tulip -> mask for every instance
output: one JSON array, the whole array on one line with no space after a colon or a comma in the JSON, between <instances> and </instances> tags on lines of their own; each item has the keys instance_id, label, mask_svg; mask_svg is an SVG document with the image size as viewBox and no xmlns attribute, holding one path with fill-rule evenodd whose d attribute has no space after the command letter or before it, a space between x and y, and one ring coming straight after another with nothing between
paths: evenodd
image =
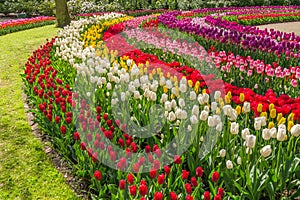
<instances>
[{"instance_id":1,"label":"tulip","mask_svg":"<svg viewBox=\"0 0 300 200\"><path fill-rule=\"evenodd\" d=\"M230 130L231 134L234 134L235 135L239 133L239 124L235 122L232 122L231 125Z\"/></svg>"},{"instance_id":2,"label":"tulip","mask_svg":"<svg viewBox=\"0 0 300 200\"><path fill-rule=\"evenodd\" d=\"M278 127L278 129L276 137L277 140L283 142L281 141L285 141L286 137L286 129L282 128L283 127Z\"/></svg>"},{"instance_id":3,"label":"tulip","mask_svg":"<svg viewBox=\"0 0 300 200\"><path fill-rule=\"evenodd\" d=\"M226 156L226 150L225 149L221 149L219 153L220 157L222 157L222 158Z\"/></svg>"},{"instance_id":4,"label":"tulip","mask_svg":"<svg viewBox=\"0 0 300 200\"><path fill-rule=\"evenodd\" d=\"M260 154L264 157L266 158L267 157L272 153L272 150L270 145L268 145L264 146L260 151Z\"/></svg>"},{"instance_id":5,"label":"tulip","mask_svg":"<svg viewBox=\"0 0 300 200\"><path fill-rule=\"evenodd\" d=\"M242 162L241 159L240 155L237 159L237 164L240 165L241 165Z\"/></svg>"},{"instance_id":6,"label":"tulip","mask_svg":"<svg viewBox=\"0 0 300 200\"><path fill-rule=\"evenodd\" d=\"M233 164L232 161L228 160L227 159L226 164L227 169L232 169L233 168Z\"/></svg>"},{"instance_id":7,"label":"tulip","mask_svg":"<svg viewBox=\"0 0 300 200\"><path fill-rule=\"evenodd\" d=\"M246 136L249 135L250 135L250 131L249 128L246 128L242 130L242 137L245 141L246 140Z\"/></svg>"},{"instance_id":8,"label":"tulip","mask_svg":"<svg viewBox=\"0 0 300 200\"><path fill-rule=\"evenodd\" d=\"M249 113L250 111L250 103L248 102L244 102L243 106L244 110L245 113Z\"/></svg>"},{"instance_id":9,"label":"tulip","mask_svg":"<svg viewBox=\"0 0 300 200\"><path fill-rule=\"evenodd\" d=\"M255 147L256 141L256 136L254 135L247 135L246 138L246 146L251 149Z\"/></svg>"},{"instance_id":10,"label":"tulip","mask_svg":"<svg viewBox=\"0 0 300 200\"><path fill-rule=\"evenodd\" d=\"M291 129L291 133L294 137L298 137L300 134L300 125L298 124L294 125Z\"/></svg>"},{"instance_id":11,"label":"tulip","mask_svg":"<svg viewBox=\"0 0 300 200\"><path fill-rule=\"evenodd\" d=\"M262 138L267 141L271 139L271 134L269 129L265 128L264 130L263 128L262 134Z\"/></svg>"}]
</instances>

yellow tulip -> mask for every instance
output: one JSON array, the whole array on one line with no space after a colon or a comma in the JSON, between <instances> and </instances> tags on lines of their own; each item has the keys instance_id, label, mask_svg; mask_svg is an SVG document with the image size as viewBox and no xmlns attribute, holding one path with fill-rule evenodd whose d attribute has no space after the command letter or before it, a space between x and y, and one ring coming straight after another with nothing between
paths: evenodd
<instances>
[{"instance_id":1,"label":"yellow tulip","mask_svg":"<svg viewBox=\"0 0 300 200\"><path fill-rule=\"evenodd\" d=\"M235 110L236 110L237 114L239 115L241 112L241 107L242 106L238 105Z\"/></svg>"},{"instance_id":2,"label":"yellow tulip","mask_svg":"<svg viewBox=\"0 0 300 200\"><path fill-rule=\"evenodd\" d=\"M286 118L282 117L279 121L278 124L285 124L286 122Z\"/></svg>"},{"instance_id":3,"label":"yellow tulip","mask_svg":"<svg viewBox=\"0 0 300 200\"><path fill-rule=\"evenodd\" d=\"M288 121L288 128L287 128L289 132L294 125L294 122L292 121Z\"/></svg>"},{"instance_id":4,"label":"yellow tulip","mask_svg":"<svg viewBox=\"0 0 300 200\"><path fill-rule=\"evenodd\" d=\"M243 102L245 101L245 97L244 93L240 93L240 101Z\"/></svg>"},{"instance_id":5,"label":"yellow tulip","mask_svg":"<svg viewBox=\"0 0 300 200\"><path fill-rule=\"evenodd\" d=\"M277 116L277 122L279 122L283 116L282 117L282 113L279 113Z\"/></svg>"},{"instance_id":6,"label":"yellow tulip","mask_svg":"<svg viewBox=\"0 0 300 200\"><path fill-rule=\"evenodd\" d=\"M265 117L267 120L268 116L267 112L262 112L260 115L260 117Z\"/></svg>"},{"instance_id":7,"label":"yellow tulip","mask_svg":"<svg viewBox=\"0 0 300 200\"><path fill-rule=\"evenodd\" d=\"M263 106L260 102L257 107L257 111L259 112L263 112L262 111Z\"/></svg>"},{"instance_id":8,"label":"yellow tulip","mask_svg":"<svg viewBox=\"0 0 300 200\"><path fill-rule=\"evenodd\" d=\"M269 122L268 127L268 129L270 129L274 127L275 126L274 122L270 121L272 122Z\"/></svg>"},{"instance_id":9,"label":"yellow tulip","mask_svg":"<svg viewBox=\"0 0 300 200\"><path fill-rule=\"evenodd\" d=\"M273 107L270 111L270 116L272 119L276 118L276 109L274 108Z\"/></svg>"}]
</instances>

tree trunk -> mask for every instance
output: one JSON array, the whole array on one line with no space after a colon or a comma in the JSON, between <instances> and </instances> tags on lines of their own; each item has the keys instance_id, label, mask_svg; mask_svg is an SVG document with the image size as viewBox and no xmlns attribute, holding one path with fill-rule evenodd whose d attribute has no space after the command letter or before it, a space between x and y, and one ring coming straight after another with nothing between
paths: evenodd
<instances>
[{"instance_id":1,"label":"tree trunk","mask_svg":"<svg viewBox=\"0 0 300 200\"><path fill-rule=\"evenodd\" d=\"M56 8L56 13L57 27L63 28L65 26L69 25L71 20L69 14L66 0L55 0Z\"/></svg>"}]
</instances>

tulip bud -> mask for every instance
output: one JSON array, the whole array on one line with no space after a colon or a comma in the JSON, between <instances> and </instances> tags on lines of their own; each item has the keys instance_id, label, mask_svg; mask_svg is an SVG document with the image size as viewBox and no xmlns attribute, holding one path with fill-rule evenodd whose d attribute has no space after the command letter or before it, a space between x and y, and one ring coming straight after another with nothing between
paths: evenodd
<instances>
[{"instance_id":1,"label":"tulip bud","mask_svg":"<svg viewBox=\"0 0 300 200\"><path fill-rule=\"evenodd\" d=\"M294 125L291 129L291 133L294 137L298 137L300 134L300 125L298 124Z\"/></svg>"},{"instance_id":2,"label":"tulip bud","mask_svg":"<svg viewBox=\"0 0 300 200\"><path fill-rule=\"evenodd\" d=\"M246 146L251 149L255 147L256 141L256 136L254 135L247 135L246 138Z\"/></svg>"},{"instance_id":3,"label":"tulip bud","mask_svg":"<svg viewBox=\"0 0 300 200\"><path fill-rule=\"evenodd\" d=\"M213 127L216 126L215 121L213 116L208 116L208 125L209 127Z\"/></svg>"},{"instance_id":4,"label":"tulip bud","mask_svg":"<svg viewBox=\"0 0 300 200\"><path fill-rule=\"evenodd\" d=\"M274 122L270 121L272 122L269 122L268 127L268 129L270 129L274 127L275 126Z\"/></svg>"},{"instance_id":5,"label":"tulip bud","mask_svg":"<svg viewBox=\"0 0 300 200\"><path fill-rule=\"evenodd\" d=\"M219 122L216 127L216 129L219 133L220 132L222 131L223 123L221 122Z\"/></svg>"},{"instance_id":6,"label":"tulip bud","mask_svg":"<svg viewBox=\"0 0 300 200\"><path fill-rule=\"evenodd\" d=\"M206 92L204 95L203 93L203 99L204 103L208 103L209 101L209 96Z\"/></svg>"},{"instance_id":7,"label":"tulip bud","mask_svg":"<svg viewBox=\"0 0 300 200\"><path fill-rule=\"evenodd\" d=\"M193 124L193 125L198 123L198 118L194 115L193 114L190 118L191 124Z\"/></svg>"},{"instance_id":8,"label":"tulip bud","mask_svg":"<svg viewBox=\"0 0 300 200\"><path fill-rule=\"evenodd\" d=\"M249 113L251 109L250 104L249 102L244 102L243 106L244 110L245 113Z\"/></svg>"},{"instance_id":9,"label":"tulip bud","mask_svg":"<svg viewBox=\"0 0 300 200\"><path fill-rule=\"evenodd\" d=\"M209 112L208 114L208 111L204 110L203 110L200 115L200 120L205 121L207 120Z\"/></svg>"},{"instance_id":10,"label":"tulip bud","mask_svg":"<svg viewBox=\"0 0 300 200\"><path fill-rule=\"evenodd\" d=\"M226 164L227 169L232 169L233 168L233 164L232 161L228 160L227 159Z\"/></svg>"},{"instance_id":11,"label":"tulip bud","mask_svg":"<svg viewBox=\"0 0 300 200\"><path fill-rule=\"evenodd\" d=\"M214 95L214 99L217 100L221 97L221 92L219 91L215 91Z\"/></svg>"},{"instance_id":12,"label":"tulip bud","mask_svg":"<svg viewBox=\"0 0 300 200\"><path fill-rule=\"evenodd\" d=\"M286 135L286 129L279 127L277 133L276 138L277 140L283 142L281 141L285 141Z\"/></svg>"},{"instance_id":13,"label":"tulip bud","mask_svg":"<svg viewBox=\"0 0 300 200\"><path fill-rule=\"evenodd\" d=\"M263 106L260 102L257 107L257 112L261 113L262 111Z\"/></svg>"},{"instance_id":14,"label":"tulip bud","mask_svg":"<svg viewBox=\"0 0 300 200\"><path fill-rule=\"evenodd\" d=\"M263 128L262 134L262 138L265 140L270 140L271 136L269 129L265 128L264 130Z\"/></svg>"},{"instance_id":15,"label":"tulip bud","mask_svg":"<svg viewBox=\"0 0 300 200\"><path fill-rule=\"evenodd\" d=\"M220 157L222 157L222 158L226 156L226 150L225 149L221 149L219 153Z\"/></svg>"},{"instance_id":16,"label":"tulip bud","mask_svg":"<svg viewBox=\"0 0 300 200\"><path fill-rule=\"evenodd\" d=\"M272 108L274 109L271 109L270 113L270 117L273 119L276 118L276 109Z\"/></svg>"},{"instance_id":17,"label":"tulip bud","mask_svg":"<svg viewBox=\"0 0 300 200\"><path fill-rule=\"evenodd\" d=\"M242 162L241 159L240 155L237 159L237 164L240 165L241 165Z\"/></svg>"},{"instance_id":18,"label":"tulip bud","mask_svg":"<svg viewBox=\"0 0 300 200\"><path fill-rule=\"evenodd\" d=\"M253 120L255 120L254 123L254 129L256 130L260 130L262 125L261 120L262 119L258 117Z\"/></svg>"},{"instance_id":19,"label":"tulip bud","mask_svg":"<svg viewBox=\"0 0 300 200\"><path fill-rule=\"evenodd\" d=\"M192 109L192 114L198 117L199 115L199 106L198 105L194 105Z\"/></svg>"},{"instance_id":20,"label":"tulip bud","mask_svg":"<svg viewBox=\"0 0 300 200\"><path fill-rule=\"evenodd\" d=\"M191 91L190 94L190 100L195 100L197 97L196 93L193 91Z\"/></svg>"},{"instance_id":21,"label":"tulip bud","mask_svg":"<svg viewBox=\"0 0 300 200\"><path fill-rule=\"evenodd\" d=\"M267 157L272 153L272 150L270 145L268 145L264 146L260 151L260 154L264 157L266 158Z\"/></svg>"},{"instance_id":22,"label":"tulip bud","mask_svg":"<svg viewBox=\"0 0 300 200\"><path fill-rule=\"evenodd\" d=\"M176 120L176 116L174 112L172 110L169 114L167 120L168 118L168 121L172 122Z\"/></svg>"},{"instance_id":23,"label":"tulip bud","mask_svg":"<svg viewBox=\"0 0 300 200\"><path fill-rule=\"evenodd\" d=\"M218 106L217 102L212 102L211 105L211 110L214 111L217 109L217 104Z\"/></svg>"},{"instance_id":24,"label":"tulip bud","mask_svg":"<svg viewBox=\"0 0 300 200\"><path fill-rule=\"evenodd\" d=\"M231 134L235 134L235 135L239 133L239 124L235 122L232 122L231 125L230 130Z\"/></svg>"},{"instance_id":25,"label":"tulip bud","mask_svg":"<svg viewBox=\"0 0 300 200\"><path fill-rule=\"evenodd\" d=\"M240 101L243 103L245 101L245 97L244 93L240 93Z\"/></svg>"},{"instance_id":26,"label":"tulip bud","mask_svg":"<svg viewBox=\"0 0 300 200\"><path fill-rule=\"evenodd\" d=\"M239 115L241 112L241 106L238 105L236 108L237 115Z\"/></svg>"},{"instance_id":27,"label":"tulip bud","mask_svg":"<svg viewBox=\"0 0 300 200\"><path fill-rule=\"evenodd\" d=\"M242 137L245 141L246 140L246 136L249 135L250 135L250 131L249 128L246 128L242 130Z\"/></svg>"}]
</instances>

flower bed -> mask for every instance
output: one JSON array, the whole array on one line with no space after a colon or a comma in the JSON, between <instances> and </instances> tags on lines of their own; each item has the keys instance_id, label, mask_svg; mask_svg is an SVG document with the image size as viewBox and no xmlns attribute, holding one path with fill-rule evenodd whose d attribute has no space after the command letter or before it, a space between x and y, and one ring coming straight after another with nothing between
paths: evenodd
<instances>
[{"instance_id":1,"label":"flower bed","mask_svg":"<svg viewBox=\"0 0 300 200\"><path fill-rule=\"evenodd\" d=\"M36 120L45 133L49 135L60 152L73 164L77 174L90 180L91 193L99 198L114 199L226 199L230 198L259 199L277 199L287 193L292 198L298 195L300 152L299 154L300 116L298 90L292 95L295 85L299 78L299 67L295 66L284 71L275 60L270 64L264 61L231 53L230 39L220 52L210 45L208 53L191 35L184 33L191 19L189 15L181 15L180 20L175 17L181 12L173 12L160 15L157 20L155 15L134 18L114 13L102 15L73 22L70 26L59 32L58 37L53 39L32 54L25 66L25 72L23 76L26 92L34 109ZM251 81L259 85L259 80L266 78L272 79L277 96L269 86L260 84L261 91L251 88ZM234 76L240 76L250 83L234 82ZM192 31L204 33L205 27L197 26ZM180 27L176 32L164 27L160 21L171 28ZM286 89L290 96L279 91L280 85ZM252 69L252 76L246 77L243 73L249 73ZM293 60L284 62L292 66ZM247 52L253 53L253 49L249 48ZM271 78L273 71L277 77Z\"/></svg>"},{"instance_id":2,"label":"flower bed","mask_svg":"<svg viewBox=\"0 0 300 200\"><path fill-rule=\"evenodd\" d=\"M0 23L0 35L4 35L10 33L19 31L47 25L54 24L55 22L55 18L53 17L48 17L40 16L42 17L29 18L13 20L4 21Z\"/></svg>"}]
</instances>

